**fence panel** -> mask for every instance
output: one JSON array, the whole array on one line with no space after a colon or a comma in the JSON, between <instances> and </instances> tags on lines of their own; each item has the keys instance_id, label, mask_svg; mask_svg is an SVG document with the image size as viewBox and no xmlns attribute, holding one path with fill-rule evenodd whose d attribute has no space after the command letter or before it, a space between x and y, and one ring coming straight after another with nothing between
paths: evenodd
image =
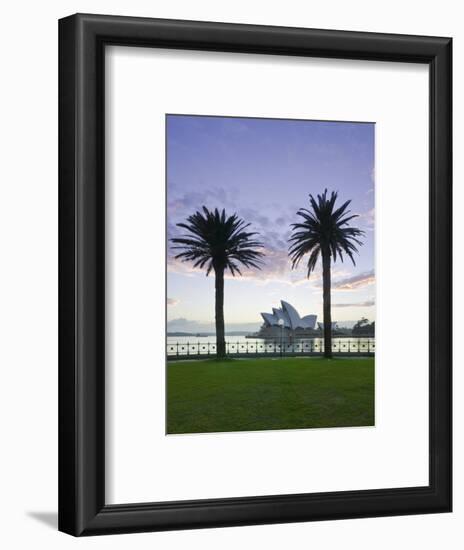
<instances>
[{"instance_id":1,"label":"fence panel","mask_svg":"<svg viewBox=\"0 0 464 550\"><path fill-rule=\"evenodd\" d=\"M248 339L239 341L231 339L226 341L226 354L231 357L266 356L311 356L324 355L324 342L323 338L305 339L277 339L258 340ZM192 341L183 342L167 342L166 347L166 354L168 359L204 358L216 356L216 343L209 341ZM373 356L375 352L375 338L334 338L332 342L332 355L358 355Z\"/></svg>"}]
</instances>

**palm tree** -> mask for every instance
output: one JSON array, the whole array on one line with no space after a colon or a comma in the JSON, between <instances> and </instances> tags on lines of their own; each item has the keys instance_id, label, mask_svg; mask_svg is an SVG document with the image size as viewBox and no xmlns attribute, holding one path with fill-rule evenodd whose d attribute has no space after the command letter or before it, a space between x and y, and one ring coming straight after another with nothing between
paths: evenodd
<instances>
[{"instance_id":1,"label":"palm tree","mask_svg":"<svg viewBox=\"0 0 464 550\"><path fill-rule=\"evenodd\" d=\"M292 224L292 235L289 240L290 244L289 253L292 260L292 268L296 268L303 257L308 253L307 272L308 279L315 268L320 254L322 259L323 277L323 317L324 339L324 356L328 358L332 357L331 289L331 261L336 261L338 257L343 263L343 254L347 255L355 265L353 254L358 252L356 245L363 245L358 237L364 236L364 231L353 227L349 227L350 220L357 218L356 214L349 215L350 211L346 209L352 201L349 200L336 209L335 205L339 192L331 192L330 198L327 197L327 188L317 199L309 195L311 210L303 208L298 210L297 215L303 218L302 222Z\"/></svg>"},{"instance_id":2,"label":"palm tree","mask_svg":"<svg viewBox=\"0 0 464 550\"><path fill-rule=\"evenodd\" d=\"M187 218L186 223L180 223L176 225L189 233L170 240L174 243L173 249L182 250L174 257L186 261L194 262L193 267L206 268L207 277L213 269L215 276L215 312L217 357L224 357L226 353L225 342L224 315L224 272L228 269L234 277L237 274L241 275L239 263L248 268L260 268L260 264L263 253L257 249L263 245L256 239L257 233L245 231L250 225L236 215L227 216L224 209L220 213L217 207L213 212L202 206L202 212L198 211Z\"/></svg>"}]
</instances>

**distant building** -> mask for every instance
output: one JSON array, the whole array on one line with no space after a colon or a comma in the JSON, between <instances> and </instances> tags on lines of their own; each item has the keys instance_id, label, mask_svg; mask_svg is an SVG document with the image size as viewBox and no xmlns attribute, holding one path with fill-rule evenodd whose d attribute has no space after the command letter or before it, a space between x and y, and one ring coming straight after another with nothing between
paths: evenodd
<instances>
[{"instance_id":1,"label":"distant building","mask_svg":"<svg viewBox=\"0 0 464 550\"><path fill-rule=\"evenodd\" d=\"M265 338L275 338L281 336L283 331L286 337L291 336L299 336L303 337L313 332L316 326L317 316L312 314L301 317L295 308L287 302L281 300L281 308L273 308L271 313L261 312L264 323L257 336Z\"/></svg>"}]
</instances>

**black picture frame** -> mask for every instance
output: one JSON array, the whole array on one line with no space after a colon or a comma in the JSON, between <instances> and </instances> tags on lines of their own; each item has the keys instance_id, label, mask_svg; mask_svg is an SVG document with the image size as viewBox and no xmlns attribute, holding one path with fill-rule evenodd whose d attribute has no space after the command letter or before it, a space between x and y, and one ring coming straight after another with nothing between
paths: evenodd
<instances>
[{"instance_id":1,"label":"black picture frame","mask_svg":"<svg viewBox=\"0 0 464 550\"><path fill-rule=\"evenodd\" d=\"M147 531L429 513L451 511L452 484L451 417L451 301L452 102L452 39L445 38L170 20L78 14L59 20L59 530L76 536ZM211 51L423 63L430 68L430 174L429 197L430 210L429 327L429 446L429 485L419 487L184 501L105 505L105 331L104 100L104 49L106 45L119 45Z\"/></svg>"}]
</instances>

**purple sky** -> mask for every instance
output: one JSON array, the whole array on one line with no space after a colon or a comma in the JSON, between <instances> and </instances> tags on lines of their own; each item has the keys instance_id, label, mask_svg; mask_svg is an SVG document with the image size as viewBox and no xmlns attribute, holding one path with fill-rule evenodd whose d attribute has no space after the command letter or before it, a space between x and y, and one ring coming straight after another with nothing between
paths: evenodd
<instances>
[{"instance_id":1,"label":"purple sky","mask_svg":"<svg viewBox=\"0 0 464 550\"><path fill-rule=\"evenodd\" d=\"M244 277L228 278L225 283L225 308L226 330L257 329L262 322L259 313L277 307L281 298L292 303L302 315L315 313L322 322L322 301L320 267L307 280L303 266L297 271L291 271L287 253L291 222L297 221L297 208L309 206L308 195L322 192L325 187L339 192L339 202L352 199L351 210L361 216L353 222L367 232L364 241L354 267L350 260L333 265L332 317L339 322L352 321L365 317L375 320L374 239L374 123L332 122L167 115L167 214L168 238L180 234L176 224L204 205L210 208L225 208L228 213L236 213L253 225L265 246L265 262L262 270L243 270ZM172 252L168 250L168 330L212 330L214 323L214 278L174 259Z\"/></svg>"}]
</instances>

